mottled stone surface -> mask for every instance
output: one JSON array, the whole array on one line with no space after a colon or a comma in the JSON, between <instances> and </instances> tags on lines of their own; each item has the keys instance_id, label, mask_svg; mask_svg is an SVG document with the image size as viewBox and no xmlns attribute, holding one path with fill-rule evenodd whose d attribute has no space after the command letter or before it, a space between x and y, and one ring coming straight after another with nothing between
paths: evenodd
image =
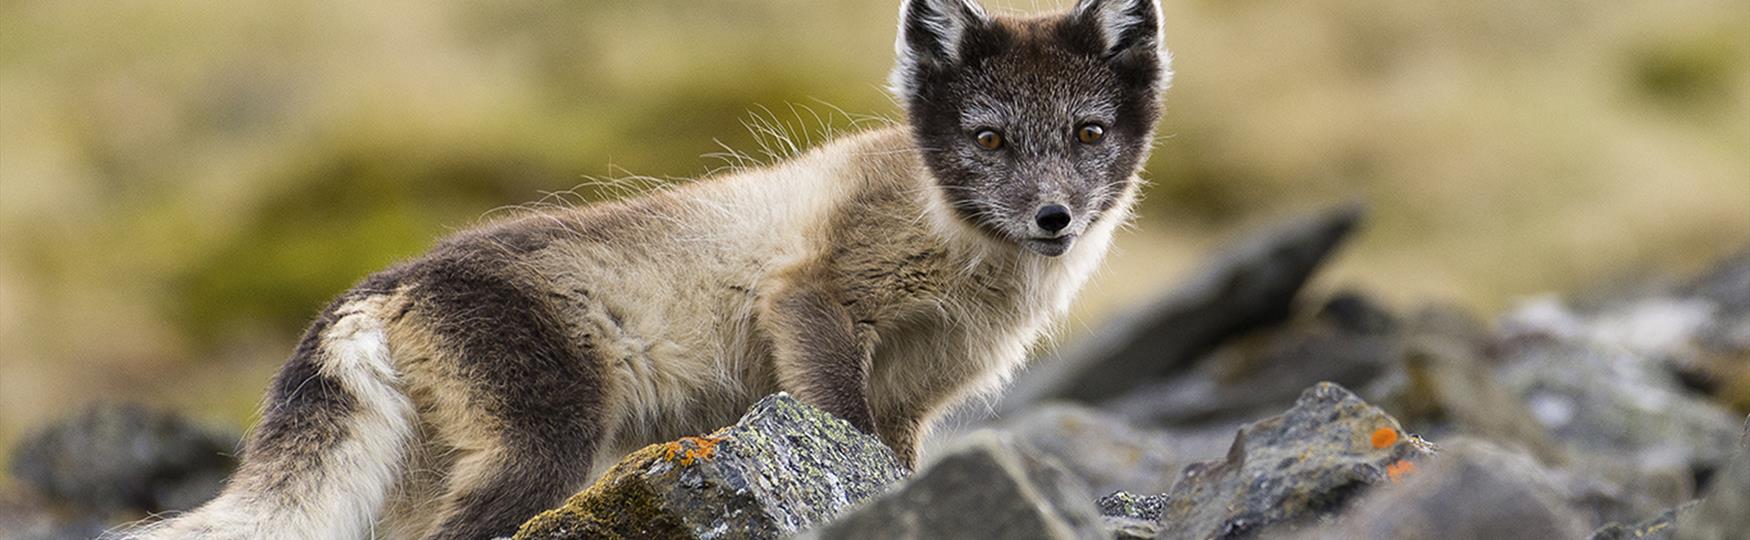
<instances>
[{"instance_id":1,"label":"mottled stone surface","mask_svg":"<svg viewBox=\"0 0 1750 540\"><path fill-rule=\"evenodd\" d=\"M1298 539L1433 539L1456 538L1485 539L1533 539L1582 538L1588 529L1580 514L1566 502L1562 488L1552 474L1527 455L1511 452L1485 442L1461 439L1442 444L1441 454L1423 462L1419 470L1388 487L1371 491L1334 525L1303 532Z\"/></svg>"},{"instance_id":2,"label":"mottled stone surface","mask_svg":"<svg viewBox=\"0 0 1750 540\"><path fill-rule=\"evenodd\" d=\"M834 516L902 479L907 473L894 454L879 441L823 411L802 404L784 393L762 399L737 423L708 436L649 446L625 457L600 480L561 507L537 516L523 525L516 539L770 539L791 535Z\"/></svg>"},{"instance_id":3,"label":"mottled stone surface","mask_svg":"<svg viewBox=\"0 0 1750 540\"><path fill-rule=\"evenodd\" d=\"M1402 431L1397 421L1339 386L1323 382L1305 391L1290 411L1242 427L1226 460L1191 465L1166 495L1160 520L1163 539L1240 538L1272 529L1278 532L1312 523L1338 511L1369 486L1388 482L1391 477L1412 473L1416 461L1431 455L1432 445Z\"/></svg>"},{"instance_id":4,"label":"mottled stone surface","mask_svg":"<svg viewBox=\"0 0 1750 540\"><path fill-rule=\"evenodd\" d=\"M1492 367L1470 342L1435 332L1421 332L1407 338L1400 362L1363 393L1408 426L1432 437L1452 432L1525 448L1546 463L1563 463L1568 459L1565 451L1536 420L1520 396L1508 390L1497 378Z\"/></svg>"},{"instance_id":5,"label":"mottled stone surface","mask_svg":"<svg viewBox=\"0 0 1750 540\"><path fill-rule=\"evenodd\" d=\"M881 497L818 530L808 537L826 540L949 539L997 538L1015 540L1103 540L1111 537L1083 483L1048 459L1018 446L998 431L979 431L968 436L921 472L902 488Z\"/></svg>"},{"instance_id":6,"label":"mottled stone surface","mask_svg":"<svg viewBox=\"0 0 1750 540\"><path fill-rule=\"evenodd\" d=\"M1679 522L1690 520L1697 502L1691 502L1664 512L1654 517L1633 525L1610 523L1594 531L1588 540L1670 540L1678 537Z\"/></svg>"},{"instance_id":7,"label":"mottled stone surface","mask_svg":"<svg viewBox=\"0 0 1750 540\"><path fill-rule=\"evenodd\" d=\"M1159 535L1161 528L1160 524L1154 521L1114 516L1104 516L1104 526L1109 537L1115 540L1150 540Z\"/></svg>"},{"instance_id":8,"label":"mottled stone surface","mask_svg":"<svg viewBox=\"0 0 1750 540\"><path fill-rule=\"evenodd\" d=\"M20 443L11 454L10 472L49 502L97 515L133 512L159 512L191 509L215 495L234 465L238 436L214 431L172 413L149 409L139 405L99 404L37 432Z\"/></svg>"},{"instance_id":9,"label":"mottled stone surface","mask_svg":"<svg viewBox=\"0 0 1750 540\"><path fill-rule=\"evenodd\" d=\"M1143 493L1160 493L1169 489L1179 470L1190 463L1219 456L1221 448L1208 449L1198 448L1197 441L1171 432L1140 429L1111 414L1083 406L1065 403L1039 405L997 426L1023 445L1049 456L1088 484L1090 497L1122 490Z\"/></svg>"},{"instance_id":10,"label":"mottled stone surface","mask_svg":"<svg viewBox=\"0 0 1750 540\"><path fill-rule=\"evenodd\" d=\"M1123 491L1118 491L1102 497L1096 501L1097 506L1103 515L1107 516L1131 518L1152 521L1160 521L1166 502L1166 495L1139 495Z\"/></svg>"},{"instance_id":11,"label":"mottled stone surface","mask_svg":"<svg viewBox=\"0 0 1750 540\"><path fill-rule=\"evenodd\" d=\"M1579 467L1602 469L1626 466L1642 471L1673 470L1683 472L1718 469L1729 456L1739 436L1738 419L1711 402L1685 392L1676 380L1657 365L1622 349L1579 339L1569 340L1548 336L1522 336L1503 346L1501 376L1504 387L1525 402L1533 417L1566 448Z\"/></svg>"},{"instance_id":12,"label":"mottled stone surface","mask_svg":"<svg viewBox=\"0 0 1750 540\"><path fill-rule=\"evenodd\" d=\"M1744 431L1737 451L1717 477L1689 519L1681 519L1677 537L1684 540L1716 540L1741 539L1750 534L1750 418L1747 417Z\"/></svg>"}]
</instances>

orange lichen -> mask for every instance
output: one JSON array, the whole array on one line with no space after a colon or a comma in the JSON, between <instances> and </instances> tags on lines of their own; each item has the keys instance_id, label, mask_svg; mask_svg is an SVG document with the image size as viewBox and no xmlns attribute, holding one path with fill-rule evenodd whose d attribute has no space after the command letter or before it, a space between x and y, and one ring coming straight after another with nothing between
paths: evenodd
<instances>
[{"instance_id":1,"label":"orange lichen","mask_svg":"<svg viewBox=\"0 0 1750 540\"><path fill-rule=\"evenodd\" d=\"M1397 442L1399 435L1396 429L1389 427L1381 427L1373 432L1371 436L1371 443L1373 448L1380 449L1386 448L1391 446Z\"/></svg>"},{"instance_id":2,"label":"orange lichen","mask_svg":"<svg viewBox=\"0 0 1750 540\"><path fill-rule=\"evenodd\" d=\"M664 459L671 462L677 462L684 466L689 466L696 462L711 458L715 453L715 446L725 438L701 437L684 437L678 440L670 442L664 445L663 454Z\"/></svg>"},{"instance_id":3,"label":"orange lichen","mask_svg":"<svg viewBox=\"0 0 1750 540\"><path fill-rule=\"evenodd\" d=\"M1390 480L1394 482L1399 481L1402 477L1415 471L1415 464L1407 460L1398 460L1387 467L1387 474Z\"/></svg>"}]
</instances>

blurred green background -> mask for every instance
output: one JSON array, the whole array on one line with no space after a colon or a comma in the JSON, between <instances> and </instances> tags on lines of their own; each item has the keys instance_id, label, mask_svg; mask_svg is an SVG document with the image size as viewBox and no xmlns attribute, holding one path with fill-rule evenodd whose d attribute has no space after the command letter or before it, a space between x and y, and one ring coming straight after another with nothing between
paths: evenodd
<instances>
[{"instance_id":1,"label":"blurred green background","mask_svg":"<svg viewBox=\"0 0 1750 540\"><path fill-rule=\"evenodd\" d=\"M709 174L724 146L758 154L759 144L742 125L756 116L820 137L822 123L847 128L864 115L898 118L898 109L880 88L890 64L896 0L857 2L781 0L539 2L527 0L431 2L0 0L0 449L32 426L94 399L136 399L179 407L213 423L247 426L270 375L319 306L353 281L501 208L577 188L571 201L613 196L587 179L635 174L683 178ZM1127 232L1066 331L1072 333L1182 277L1212 246L1248 225L1339 200L1362 197L1373 205L1371 228L1323 279L1323 287L1356 285L1398 305L1443 298L1490 314L1527 293L1575 289L1626 274L1683 272L1750 243L1750 3L1743 0L1320 0L1167 0L1165 23L1177 70L1138 228ZM996 2L998 11L1048 9L1062 2Z\"/></svg>"}]
</instances>

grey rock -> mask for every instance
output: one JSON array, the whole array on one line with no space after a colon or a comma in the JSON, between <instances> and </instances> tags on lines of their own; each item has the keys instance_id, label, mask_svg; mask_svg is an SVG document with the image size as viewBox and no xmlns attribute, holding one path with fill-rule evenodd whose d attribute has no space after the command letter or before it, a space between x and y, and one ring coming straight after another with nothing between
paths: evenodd
<instances>
[{"instance_id":1,"label":"grey rock","mask_svg":"<svg viewBox=\"0 0 1750 540\"><path fill-rule=\"evenodd\" d=\"M1608 473L1610 469L1627 466L1639 471L1675 470L1683 472L1715 470L1725 463L1739 434L1737 419L1712 403L1686 393L1668 372L1622 349L1599 345L1580 339L1525 336L1502 345L1501 378L1505 387L1528 405L1534 418L1568 449L1573 468L1587 472Z\"/></svg>"},{"instance_id":2,"label":"grey rock","mask_svg":"<svg viewBox=\"0 0 1750 540\"><path fill-rule=\"evenodd\" d=\"M1263 231L1236 243L1185 285L1124 316L1024 375L998 407L999 412L1016 412L1032 402L1055 399L1098 402L1154 380L1188 369L1197 359L1237 334L1282 322L1289 317L1293 303L1303 285L1359 224L1363 212L1359 205L1349 204Z\"/></svg>"},{"instance_id":3,"label":"grey rock","mask_svg":"<svg viewBox=\"0 0 1750 540\"><path fill-rule=\"evenodd\" d=\"M1111 517L1120 517L1150 521L1159 521L1165 509L1166 495L1139 495L1123 491L1119 491L1097 499L1096 504L1103 515Z\"/></svg>"},{"instance_id":4,"label":"grey rock","mask_svg":"<svg viewBox=\"0 0 1750 540\"><path fill-rule=\"evenodd\" d=\"M1566 489L1568 500L1587 517L1586 522L1594 524L1611 522L1634 523L1689 500L1694 496L1693 478L1687 471L1668 469L1639 470L1632 467L1620 467L1605 469L1590 461L1584 460L1555 471Z\"/></svg>"},{"instance_id":5,"label":"grey rock","mask_svg":"<svg viewBox=\"0 0 1750 540\"><path fill-rule=\"evenodd\" d=\"M1563 301L1548 297L1529 302L1504 318L1502 328L1510 335L1538 335L1570 341L1583 341L1630 351L1633 355L1679 375L1687 387L1698 390L1738 410L1750 409L1750 249L1719 262L1708 272L1688 282L1640 287L1613 287L1631 292L1611 294L1607 300L1588 302L1585 298Z\"/></svg>"},{"instance_id":6,"label":"grey rock","mask_svg":"<svg viewBox=\"0 0 1750 540\"><path fill-rule=\"evenodd\" d=\"M1557 538L1581 538L1586 532L1579 514L1566 504L1559 482L1529 456L1513 453L1484 442L1460 439L1443 444L1442 452L1419 470L1406 475L1395 485L1369 493L1337 522L1297 536L1304 539L1513 539L1539 540Z\"/></svg>"},{"instance_id":7,"label":"grey rock","mask_svg":"<svg viewBox=\"0 0 1750 540\"><path fill-rule=\"evenodd\" d=\"M1400 362L1390 368L1389 373L1367 389L1365 394L1413 430L1438 438L1445 434L1461 434L1525 449L1546 463L1557 464L1567 462L1566 454L1520 399L1497 381L1492 369L1471 343L1448 334L1430 331L1418 333L1407 339Z\"/></svg>"},{"instance_id":8,"label":"grey rock","mask_svg":"<svg viewBox=\"0 0 1750 540\"><path fill-rule=\"evenodd\" d=\"M648 446L627 456L593 485L563 505L530 519L518 532L515 539L673 538L678 539L769 539L793 535L887 489L908 474L894 454L879 441L835 417L780 393L760 400L735 424L707 436Z\"/></svg>"},{"instance_id":9,"label":"grey rock","mask_svg":"<svg viewBox=\"0 0 1750 540\"><path fill-rule=\"evenodd\" d=\"M1667 354L1681 358L1684 351L1695 355L1686 366L1679 361L1679 368L1688 367L1687 374L1712 388L1716 397L1742 411L1750 408L1750 249L1747 249L1715 266L1713 270L1681 288L1679 294L1711 303L1714 308L1712 316L1691 340L1692 347Z\"/></svg>"},{"instance_id":10,"label":"grey rock","mask_svg":"<svg viewBox=\"0 0 1750 540\"><path fill-rule=\"evenodd\" d=\"M1339 386L1323 382L1306 390L1290 411L1248 425L1239 432L1225 461L1198 463L1187 468L1165 499L1160 520L1163 539L1238 538L1270 531L1279 533L1314 524L1333 515L1370 486L1383 483L1432 453L1432 444L1402 432L1398 421Z\"/></svg>"},{"instance_id":11,"label":"grey rock","mask_svg":"<svg viewBox=\"0 0 1750 540\"><path fill-rule=\"evenodd\" d=\"M122 512L159 512L191 509L215 495L236 462L232 456L238 437L201 427L173 413L148 409L137 405L97 404L66 420L50 426L24 440L12 452L10 467L13 475L35 489L45 499L99 514Z\"/></svg>"},{"instance_id":12,"label":"grey rock","mask_svg":"<svg viewBox=\"0 0 1750 540\"><path fill-rule=\"evenodd\" d=\"M1387 334L1396 332L1401 325L1396 316L1369 296L1358 291L1341 291L1327 299L1317 314L1318 319L1329 321L1346 331L1358 334Z\"/></svg>"},{"instance_id":13,"label":"grey rock","mask_svg":"<svg viewBox=\"0 0 1750 540\"><path fill-rule=\"evenodd\" d=\"M959 539L963 538L1044 539L1098 539L1111 538L1083 483L1048 459L1023 449L997 431L978 431L962 439L959 445L916 475L908 484L811 533L810 539Z\"/></svg>"},{"instance_id":14,"label":"grey rock","mask_svg":"<svg viewBox=\"0 0 1750 540\"><path fill-rule=\"evenodd\" d=\"M108 528L107 520L91 515L80 515L66 516L50 507L43 501L29 494L0 488L0 538L15 540L85 540L98 537Z\"/></svg>"},{"instance_id":15,"label":"grey rock","mask_svg":"<svg viewBox=\"0 0 1750 540\"><path fill-rule=\"evenodd\" d=\"M1696 508L1691 519L1684 519L1678 528L1677 537L1684 540L1712 540L1743 539L1750 529L1750 418L1747 418L1744 432L1738 449L1722 472L1718 473L1715 481Z\"/></svg>"},{"instance_id":16,"label":"grey rock","mask_svg":"<svg viewBox=\"0 0 1750 540\"><path fill-rule=\"evenodd\" d=\"M1291 405L1306 388L1322 381L1361 388L1385 373L1401 354L1402 340L1400 334L1363 332L1350 327L1356 323L1334 320L1328 310L1324 315L1294 323L1269 333L1241 338L1218 349L1191 372L1160 383L1148 385L1101 404L1105 408L1142 426L1182 428L1234 420L1254 419Z\"/></svg>"},{"instance_id":17,"label":"grey rock","mask_svg":"<svg viewBox=\"0 0 1750 540\"><path fill-rule=\"evenodd\" d=\"M1092 496L1123 490L1147 493L1160 493L1169 488L1178 471L1190 463L1219 456L1222 448L1199 448L1200 438L1175 433L1140 429L1119 418L1095 409L1068 403L1051 403L1029 409L1016 418L1007 419L997 426L1023 445L1050 457L1087 483Z\"/></svg>"},{"instance_id":18,"label":"grey rock","mask_svg":"<svg viewBox=\"0 0 1750 540\"><path fill-rule=\"evenodd\" d=\"M1103 521L1108 537L1117 540L1151 540L1160 534L1161 527L1157 522L1132 518L1113 516L1104 516Z\"/></svg>"},{"instance_id":19,"label":"grey rock","mask_svg":"<svg viewBox=\"0 0 1750 540\"><path fill-rule=\"evenodd\" d=\"M1493 332L1488 323L1463 307L1454 304L1437 302L1422 305L1410 316L1407 326L1412 334L1420 336L1434 336L1463 347L1470 353L1478 357L1487 356L1488 351L1494 340Z\"/></svg>"},{"instance_id":20,"label":"grey rock","mask_svg":"<svg viewBox=\"0 0 1750 540\"><path fill-rule=\"evenodd\" d=\"M1679 523L1691 519L1697 502L1690 502L1675 508L1670 509L1654 517L1633 525L1627 525L1619 523L1610 523L1594 531L1589 540L1670 540L1678 537Z\"/></svg>"},{"instance_id":21,"label":"grey rock","mask_svg":"<svg viewBox=\"0 0 1750 540\"><path fill-rule=\"evenodd\" d=\"M1712 269L1692 281L1681 286L1677 293L1684 296L1709 299L1719 305L1724 313L1735 315L1750 315L1750 249L1746 249L1715 264Z\"/></svg>"}]
</instances>

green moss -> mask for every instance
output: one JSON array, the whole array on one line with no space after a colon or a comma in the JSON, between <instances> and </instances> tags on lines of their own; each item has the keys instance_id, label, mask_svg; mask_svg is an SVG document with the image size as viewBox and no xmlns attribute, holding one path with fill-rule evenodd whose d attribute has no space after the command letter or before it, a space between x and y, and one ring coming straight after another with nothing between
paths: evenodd
<instances>
[{"instance_id":1,"label":"green moss","mask_svg":"<svg viewBox=\"0 0 1750 540\"><path fill-rule=\"evenodd\" d=\"M524 523L515 536L515 540L583 539L628 540L656 538L681 539L694 537L680 521L663 510L663 501L637 472L661 457L663 445L651 445L631 454L612 469L598 482L570 499L560 507L540 514Z\"/></svg>"}]
</instances>

